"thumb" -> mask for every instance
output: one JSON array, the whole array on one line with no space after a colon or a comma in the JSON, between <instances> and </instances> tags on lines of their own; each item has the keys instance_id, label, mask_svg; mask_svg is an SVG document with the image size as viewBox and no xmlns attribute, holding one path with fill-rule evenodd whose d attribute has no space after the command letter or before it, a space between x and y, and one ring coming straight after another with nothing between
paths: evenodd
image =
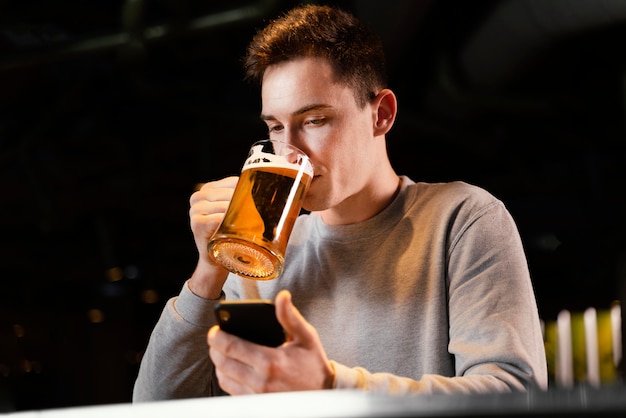
<instances>
[{"instance_id":1,"label":"thumb","mask_svg":"<svg viewBox=\"0 0 626 418\"><path fill-rule=\"evenodd\" d=\"M281 290L276 296L275 300L276 314L278 320L281 324L287 335L288 341L296 341L307 344L314 340L316 332L312 325L306 321L306 320L292 302L291 293L287 290Z\"/></svg>"}]
</instances>

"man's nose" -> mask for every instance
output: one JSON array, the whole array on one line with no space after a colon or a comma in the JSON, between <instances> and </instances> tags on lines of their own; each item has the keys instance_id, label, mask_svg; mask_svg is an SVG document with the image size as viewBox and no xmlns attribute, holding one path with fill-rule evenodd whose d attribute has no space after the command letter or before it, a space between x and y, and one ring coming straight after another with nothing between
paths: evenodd
<instances>
[{"instance_id":1,"label":"man's nose","mask_svg":"<svg viewBox=\"0 0 626 418\"><path fill-rule=\"evenodd\" d=\"M304 152L308 154L305 143L301 134L301 133L294 128L290 128L285 130L285 135L282 139L289 144L294 146L298 148Z\"/></svg>"}]
</instances>

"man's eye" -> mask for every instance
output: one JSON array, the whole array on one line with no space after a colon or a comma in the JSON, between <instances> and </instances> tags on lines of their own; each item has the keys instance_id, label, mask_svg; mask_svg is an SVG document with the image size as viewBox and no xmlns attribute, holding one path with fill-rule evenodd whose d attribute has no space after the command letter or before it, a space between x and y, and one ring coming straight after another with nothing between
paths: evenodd
<instances>
[{"instance_id":1,"label":"man's eye","mask_svg":"<svg viewBox=\"0 0 626 418\"><path fill-rule=\"evenodd\" d=\"M306 124L317 125L322 124L324 121L323 117L318 119L310 119L306 121Z\"/></svg>"},{"instance_id":2,"label":"man's eye","mask_svg":"<svg viewBox=\"0 0 626 418\"><path fill-rule=\"evenodd\" d=\"M283 130L283 126L279 125L275 125L277 126L269 126L268 128L269 132L279 132Z\"/></svg>"}]
</instances>

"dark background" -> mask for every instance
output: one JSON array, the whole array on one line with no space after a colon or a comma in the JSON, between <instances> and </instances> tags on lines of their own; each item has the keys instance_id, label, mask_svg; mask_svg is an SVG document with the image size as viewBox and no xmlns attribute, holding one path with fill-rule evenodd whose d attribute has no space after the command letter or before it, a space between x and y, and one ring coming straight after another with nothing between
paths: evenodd
<instances>
[{"instance_id":1,"label":"dark background","mask_svg":"<svg viewBox=\"0 0 626 418\"><path fill-rule=\"evenodd\" d=\"M0 0L0 411L128 402L142 352L165 301L178 291L195 266L196 252L188 224L188 199L196 184L237 172L250 143L265 136L257 90L244 83L239 60L254 30L296 1L122 0ZM475 1L436 0L358 1L335 1L360 16L380 32L388 50L391 85L399 97L399 116L387 142L397 171L419 181L463 180L484 187L505 202L518 224L527 253L542 318L550 321L562 309L606 308L619 297L626 275L626 201L625 196L626 2L621 0Z\"/></svg>"}]
</instances>

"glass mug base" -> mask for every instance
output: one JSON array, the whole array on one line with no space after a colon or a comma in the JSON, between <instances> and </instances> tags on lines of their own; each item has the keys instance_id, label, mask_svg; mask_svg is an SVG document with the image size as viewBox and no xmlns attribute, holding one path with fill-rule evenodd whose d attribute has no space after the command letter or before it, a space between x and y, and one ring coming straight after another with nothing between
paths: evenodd
<instances>
[{"instance_id":1,"label":"glass mug base","mask_svg":"<svg viewBox=\"0 0 626 418\"><path fill-rule=\"evenodd\" d=\"M229 239L229 240L212 241L209 245L209 252L213 259L224 266L228 270L235 274L248 278L259 280L270 280L276 278L282 270L282 265L277 256L264 248L247 241L242 241Z\"/></svg>"}]
</instances>

